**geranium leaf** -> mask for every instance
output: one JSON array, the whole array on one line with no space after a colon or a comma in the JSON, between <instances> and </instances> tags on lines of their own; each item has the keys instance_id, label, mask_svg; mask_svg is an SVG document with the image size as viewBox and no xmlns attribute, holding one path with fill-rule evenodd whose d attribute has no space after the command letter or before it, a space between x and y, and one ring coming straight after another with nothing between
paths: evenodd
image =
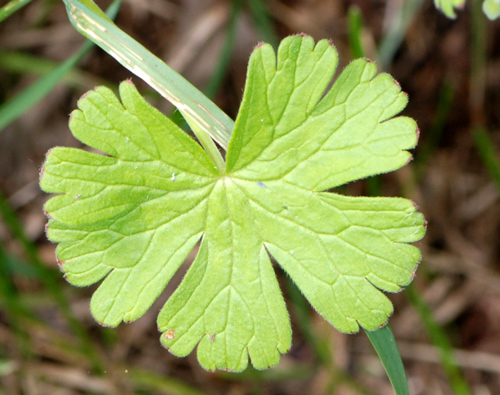
<instances>
[{"instance_id":1,"label":"geranium leaf","mask_svg":"<svg viewBox=\"0 0 500 395\"><path fill-rule=\"evenodd\" d=\"M46 204L49 220L48 238L60 243L56 251L68 281L82 287L104 279L92 298L91 311L101 324L113 326L139 318L149 308L199 240L198 255L178 288L172 294L157 318L162 342L174 355L185 356L197 346L199 362L207 369L245 370L249 358L258 370L275 365L292 344L290 322L272 265L272 257L289 274L316 310L342 332L356 332L361 326L372 331L386 323L393 306L382 291L396 292L411 281L421 255L417 248L408 244L421 239L425 230L423 217L406 199L349 197L324 191L357 179L398 169L407 163L417 140L417 126L410 117L391 118L404 108L408 99L388 74L377 75L374 63L361 59L350 63L327 92L337 64L337 52L326 39L315 44L310 37L292 36L281 42L277 57L269 45L259 45L251 56L243 101L229 145L225 172L217 170L199 145L141 98L130 81L120 84L121 103L107 88L99 88L83 97L69 124L76 138L109 156L66 148L55 148L47 157L40 185L46 192L61 193Z\"/></svg>"}]
</instances>

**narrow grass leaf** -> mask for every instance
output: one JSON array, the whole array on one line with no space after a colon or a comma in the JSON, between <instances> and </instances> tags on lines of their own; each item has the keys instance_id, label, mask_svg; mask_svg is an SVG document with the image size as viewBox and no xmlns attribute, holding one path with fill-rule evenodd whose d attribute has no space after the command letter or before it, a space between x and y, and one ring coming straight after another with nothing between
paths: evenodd
<instances>
[{"instance_id":1,"label":"narrow grass leaf","mask_svg":"<svg viewBox=\"0 0 500 395\"><path fill-rule=\"evenodd\" d=\"M410 395L405 371L394 336L388 324L386 326L374 331L365 331L368 337L376 351L387 373L396 395Z\"/></svg>"},{"instance_id":2,"label":"narrow grass leaf","mask_svg":"<svg viewBox=\"0 0 500 395\"><path fill-rule=\"evenodd\" d=\"M35 55L31 53L22 51L13 51L0 49L0 69L7 71L11 74L44 76L50 73L60 66L60 62L53 61L43 57ZM103 79L98 76L75 67L64 75L60 82L68 86L79 90L86 89L90 86L95 86L102 85L111 86L112 82Z\"/></svg>"},{"instance_id":3,"label":"narrow grass leaf","mask_svg":"<svg viewBox=\"0 0 500 395\"><path fill-rule=\"evenodd\" d=\"M357 58L364 57L365 53L362 42L363 17L360 8L354 5L349 8L348 15L348 32L349 44L352 58Z\"/></svg>"},{"instance_id":4,"label":"narrow grass leaf","mask_svg":"<svg viewBox=\"0 0 500 395\"><path fill-rule=\"evenodd\" d=\"M0 106L0 132L12 122L18 118L47 95L76 64L86 55L93 45L91 42L87 41L76 54L68 59L55 69L24 90L19 94L8 101L4 105ZM114 17L117 13L121 4L122 0L114 0L108 11L110 16Z\"/></svg>"}]
</instances>

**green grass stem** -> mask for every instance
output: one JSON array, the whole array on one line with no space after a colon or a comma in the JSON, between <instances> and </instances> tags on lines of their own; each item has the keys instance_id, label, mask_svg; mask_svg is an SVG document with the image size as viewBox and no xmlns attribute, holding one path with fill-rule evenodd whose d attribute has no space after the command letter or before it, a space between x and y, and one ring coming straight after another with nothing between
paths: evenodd
<instances>
[{"instance_id":1,"label":"green grass stem","mask_svg":"<svg viewBox=\"0 0 500 395\"><path fill-rule=\"evenodd\" d=\"M8 101L0 107L0 131L3 131L5 127L14 121L26 112L33 106L43 99L46 95L50 93L66 74L70 70L82 59L93 46L90 42L86 42L78 52L55 69L24 90L16 96Z\"/></svg>"},{"instance_id":2,"label":"green grass stem","mask_svg":"<svg viewBox=\"0 0 500 395\"><path fill-rule=\"evenodd\" d=\"M363 17L361 11L358 6L353 5L349 8L347 17L348 23L348 37L351 56L353 59L360 58L365 56L365 52L362 41Z\"/></svg>"},{"instance_id":3,"label":"green grass stem","mask_svg":"<svg viewBox=\"0 0 500 395\"><path fill-rule=\"evenodd\" d=\"M93 46L92 42L86 41L78 52L68 59L55 69L24 90L19 94L1 106L0 107L0 132L12 122L18 118L46 96L77 63L88 53ZM107 11L111 17L115 17L123 0L115 0Z\"/></svg>"},{"instance_id":4,"label":"green grass stem","mask_svg":"<svg viewBox=\"0 0 500 395\"><path fill-rule=\"evenodd\" d=\"M376 351L386 371L396 395L410 395L404 367L396 343L394 336L388 324L383 327L375 331L364 330Z\"/></svg>"},{"instance_id":5,"label":"green grass stem","mask_svg":"<svg viewBox=\"0 0 500 395\"><path fill-rule=\"evenodd\" d=\"M12 0L0 8L0 23L6 19L14 13L31 2L33 0Z\"/></svg>"},{"instance_id":6,"label":"green grass stem","mask_svg":"<svg viewBox=\"0 0 500 395\"><path fill-rule=\"evenodd\" d=\"M54 61L25 52L13 51L0 49L0 69L7 71L11 74L44 76L54 71L60 64ZM68 73L64 75L60 81L70 87L78 89L88 89L89 86L95 86L106 85L107 87L114 85L110 82L102 79L98 77L74 67Z\"/></svg>"}]
</instances>

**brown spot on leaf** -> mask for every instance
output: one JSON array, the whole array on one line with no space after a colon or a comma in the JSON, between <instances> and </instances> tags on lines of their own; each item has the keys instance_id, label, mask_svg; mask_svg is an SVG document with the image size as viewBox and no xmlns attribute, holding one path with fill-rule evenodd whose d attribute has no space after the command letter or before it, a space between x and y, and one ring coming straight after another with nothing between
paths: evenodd
<instances>
[{"instance_id":1,"label":"brown spot on leaf","mask_svg":"<svg viewBox=\"0 0 500 395\"><path fill-rule=\"evenodd\" d=\"M169 340L173 339L175 336L175 331L174 329L170 329L168 330L164 333L164 337Z\"/></svg>"}]
</instances>

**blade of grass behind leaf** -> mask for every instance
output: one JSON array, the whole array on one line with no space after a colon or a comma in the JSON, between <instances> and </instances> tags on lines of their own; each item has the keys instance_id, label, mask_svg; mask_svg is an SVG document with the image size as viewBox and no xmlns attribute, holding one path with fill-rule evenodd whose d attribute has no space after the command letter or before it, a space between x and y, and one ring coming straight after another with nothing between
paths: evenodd
<instances>
[{"instance_id":1,"label":"blade of grass behind leaf","mask_svg":"<svg viewBox=\"0 0 500 395\"><path fill-rule=\"evenodd\" d=\"M97 6L90 0L64 0L70 20L79 32L94 42L130 71L141 78L179 109L195 132L202 131L210 136L227 150L229 139L235 123L218 107L209 99L189 82L140 44L117 27L113 22L96 11ZM194 122L198 127L192 127ZM207 149L209 155L211 150Z\"/></svg>"},{"instance_id":2,"label":"blade of grass behind leaf","mask_svg":"<svg viewBox=\"0 0 500 395\"><path fill-rule=\"evenodd\" d=\"M6 19L11 15L23 7L31 2L33 0L11 0L11 1L2 7L0 9L0 22L4 21Z\"/></svg>"},{"instance_id":3,"label":"blade of grass behind leaf","mask_svg":"<svg viewBox=\"0 0 500 395\"><path fill-rule=\"evenodd\" d=\"M93 46L91 42L87 41L76 54L72 56L51 72L43 77L6 103L0 107L0 132L12 122L21 116L25 112L45 97L74 66L84 57ZM122 0L115 0L107 11L111 17L115 17L121 5Z\"/></svg>"},{"instance_id":4,"label":"blade of grass behind leaf","mask_svg":"<svg viewBox=\"0 0 500 395\"><path fill-rule=\"evenodd\" d=\"M363 23L363 19L361 11L358 6L354 6L349 7L348 14L348 32L349 44L352 58L355 59L360 57L364 57L365 52L363 48L362 41L362 36L361 38Z\"/></svg>"},{"instance_id":5,"label":"blade of grass behind leaf","mask_svg":"<svg viewBox=\"0 0 500 395\"><path fill-rule=\"evenodd\" d=\"M26 75L44 76L55 70L61 63L43 57L37 56L27 52L16 51L12 51L0 49L0 69L7 71L13 74ZM91 86L96 86L105 85L110 87L114 84L97 76L74 67L68 73L64 75L61 81L69 87L84 90L88 89Z\"/></svg>"},{"instance_id":6,"label":"blade of grass behind leaf","mask_svg":"<svg viewBox=\"0 0 500 395\"><path fill-rule=\"evenodd\" d=\"M383 327L375 331L364 330L376 351L387 373L396 395L410 395L404 367L398 350L394 336L388 324Z\"/></svg>"},{"instance_id":7,"label":"blade of grass behind leaf","mask_svg":"<svg viewBox=\"0 0 500 395\"><path fill-rule=\"evenodd\" d=\"M12 122L18 118L45 97L60 81L67 72L72 69L93 46L91 42L86 42L78 52L44 77L40 79L0 107L0 132Z\"/></svg>"}]
</instances>

